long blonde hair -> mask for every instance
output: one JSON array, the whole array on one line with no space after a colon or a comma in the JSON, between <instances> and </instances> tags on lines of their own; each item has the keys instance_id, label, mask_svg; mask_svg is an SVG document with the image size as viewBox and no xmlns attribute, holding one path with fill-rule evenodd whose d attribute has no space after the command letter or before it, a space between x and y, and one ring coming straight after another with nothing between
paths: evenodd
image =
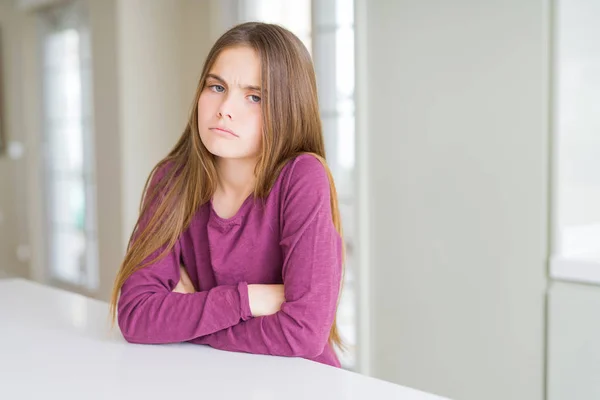
<instances>
[{"instance_id":1,"label":"long blonde hair","mask_svg":"<svg viewBox=\"0 0 600 400\"><path fill-rule=\"evenodd\" d=\"M283 167L288 161L303 153L311 153L323 163L329 175L331 192L331 208L334 224L341 237L342 230L336 190L331 173L326 163L325 148L318 103L315 73L311 58L306 48L294 34L277 25L251 22L235 26L220 37L209 52L198 85L188 123L182 135L170 153L154 167L145 185L140 208L140 215L130 238L128 249L114 283L111 300L111 315L114 324L119 293L125 281L136 271L165 256L173 247L181 234L189 225L198 208L209 201L216 189L217 175L214 156L203 145L198 130L198 99L204 88L207 75L221 52L225 49L236 46L248 46L256 51L261 61L262 114L263 118L262 146L255 172L257 178L254 193L255 198L266 198ZM344 349L335 320L328 337L331 344ZM164 245L164 249L154 260L144 261ZM160 178L154 179L157 170L163 170L168 163L167 172ZM148 223L140 224L142 218ZM159 195L162 201L155 201Z\"/></svg>"}]
</instances>

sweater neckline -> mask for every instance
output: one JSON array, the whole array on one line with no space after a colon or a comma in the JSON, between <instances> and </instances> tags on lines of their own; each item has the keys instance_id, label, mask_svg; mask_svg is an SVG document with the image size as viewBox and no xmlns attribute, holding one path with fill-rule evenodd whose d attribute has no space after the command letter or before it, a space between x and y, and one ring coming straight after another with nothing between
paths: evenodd
<instances>
[{"instance_id":1,"label":"sweater neckline","mask_svg":"<svg viewBox=\"0 0 600 400\"><path fill-rule=\"evenodd\" d=\"M209 202L209 206L211 214L216 221L222 224L229 224L238 222L247 212L247 210L250 206L253 198L253 194L250 194L244 201L237 211L236 211L234 215L228 218L224 218L218 215L218 214L215 210L213 205L213 201L212 196Z\"/></svg>"}]
</instances>

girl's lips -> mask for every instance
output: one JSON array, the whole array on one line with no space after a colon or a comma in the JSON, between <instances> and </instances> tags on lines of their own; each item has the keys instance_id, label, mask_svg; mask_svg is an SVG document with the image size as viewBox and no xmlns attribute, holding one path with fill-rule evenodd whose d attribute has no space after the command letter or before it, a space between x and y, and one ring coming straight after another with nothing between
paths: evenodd
<instances>
[{"instance_id":1,"label":"girl's lips","mask_svg":"<svg viewBox=\"0 0 600 400\"><path fill-rule=\"evenodd\" d=\"M239 137L235 133L227 129L218 127L214 127L209 129L225 134L231 135L235 137Z\"/></svg>"}]
</instances>

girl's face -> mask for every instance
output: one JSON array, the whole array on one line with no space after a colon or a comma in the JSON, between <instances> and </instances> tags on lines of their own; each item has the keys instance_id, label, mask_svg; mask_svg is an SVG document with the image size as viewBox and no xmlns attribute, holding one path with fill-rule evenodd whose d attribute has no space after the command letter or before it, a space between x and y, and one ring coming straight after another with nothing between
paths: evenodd
<instances>
[{"instance_id":1,"label":"girl's face","mask_svg":"<svg viewBox=\"0 0 600 400\"><path fill-rule=\"evenodd\" d=\"M209 72L198 102L198 130L204 146L215 156L225 158L256 158L260 152L262 129L263 125L261 107L261 69L260 60L257 54L251 47L234 47L223 50L217 58Z\"/></svg>"}]
</instances>

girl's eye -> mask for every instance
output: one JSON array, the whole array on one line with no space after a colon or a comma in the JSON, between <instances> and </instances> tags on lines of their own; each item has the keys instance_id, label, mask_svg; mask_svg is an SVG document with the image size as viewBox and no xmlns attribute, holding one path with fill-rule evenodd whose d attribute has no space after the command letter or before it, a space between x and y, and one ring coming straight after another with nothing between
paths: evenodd
<instances>
[{"instance_id":1,"label":"girl's eye","mask_svg":"<svg viewBox=\"0 0 600 400\"><path fill-rule=\"evenodd\" d=\"M225 88L223 86L214 84L216 85L213 85L209 86L212 91L219 93L221 93L225 91Z\"/></svg>"},{"instance_id":2,"label":"girl's eye","mask_svg":"<svg viewBox=\"0 0 600 400\"><path fill-rule=\"evenodd\" d=\"M255 95L252 95L248 96L251 102L256 103L260 103L261 99L259 96Z\"/></svg>"}]
</instances>

